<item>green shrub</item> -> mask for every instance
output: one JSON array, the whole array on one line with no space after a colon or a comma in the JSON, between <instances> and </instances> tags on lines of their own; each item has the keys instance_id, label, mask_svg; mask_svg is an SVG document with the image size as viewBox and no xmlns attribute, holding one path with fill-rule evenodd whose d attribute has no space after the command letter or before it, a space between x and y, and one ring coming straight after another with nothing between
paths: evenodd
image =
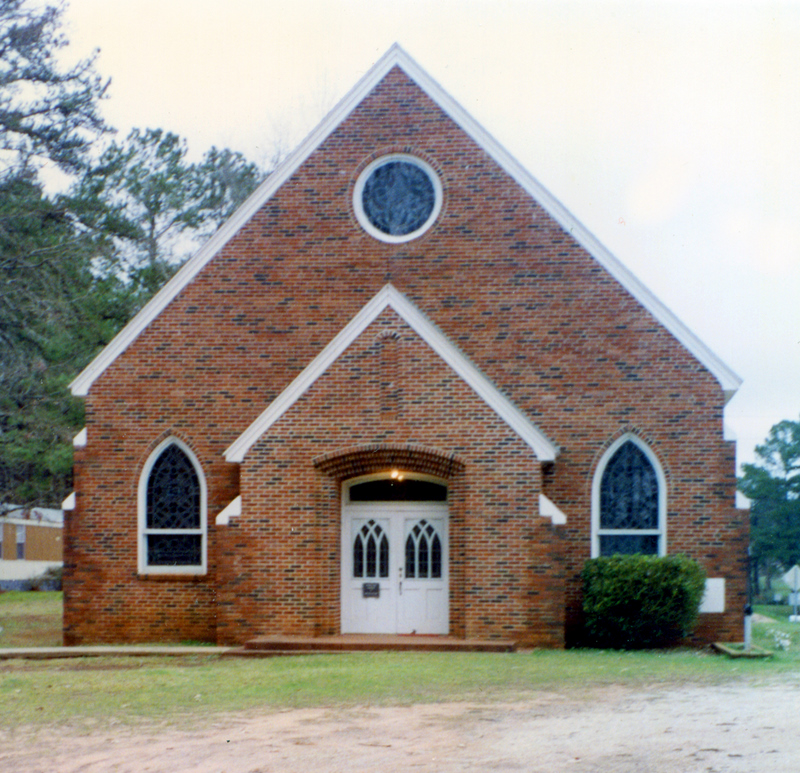
<instances>
[{"instance_id":1,"label":"green shrub","mask_svg":"<svg viewBox=\"0 0 800 773\"><path fill-rule=\"evenodd\" d=\"M62 591L63 567L58 567L52 567L48 569L41 575L31 580L30 585L32 591Z\"/></svg>"},{"instance_id":2,"label":"green shrub","mask_svg":"<svg viewBox=\"0 0 800 773\"><path fill-rule=\"evenodd\" d=\"M582 572L584 594L583 607L585 618L586 645L622 649L651 648L673 644L690 632L696 620L705 585L705 572L695 561L680 555L661 557L638 555L617 555L588 560Z\"/></svg>"}]
</instances>

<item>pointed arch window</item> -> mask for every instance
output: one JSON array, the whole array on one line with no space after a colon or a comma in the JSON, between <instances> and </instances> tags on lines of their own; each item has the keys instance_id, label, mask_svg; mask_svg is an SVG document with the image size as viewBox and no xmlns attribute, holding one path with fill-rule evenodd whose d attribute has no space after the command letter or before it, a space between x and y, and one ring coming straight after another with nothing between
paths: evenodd
<instances>
[{"instance_id":1,"label":"pointed arch window","mask_svg":"<svg viewBox=\"0 0 800 773\"><path fill-rule=\"evenodd\" d=\"M442 543L437 530L434 525L422 518L410 530L406 539L405 550L405 575L406 579L423 578L440 579L442 575Z\"/></svg>"},{"instance_id":2,"label":"pointed arch window","mask_svg":"<svg viewBox=\"0 0 800 773\"><path fill-rule=\"evenodd\" d=\"M139 488L139 571L143 573L205 574L207 549L206 542L206 484L199 462L188 447L177 439L168 439L153 452L142 473Z\"/></svg>"},{"instance_id":3,"label":"pointed arch window","mask_svg":"<svg viewBox=\"0 0 800 773\"><path fill-rule=\"evenodd\" d=\"M381 525L371 518L358 532L353 542L353 578L386 578L389 574L389 544L387 535Z\"/></svg>"},{"instance_id":4,"label":"pointed arch window","mask_svg":"<svg viewBox=\"0 0 800 773\"><path fill-rule=\"evenodd\" d=\"M666 509L666 486L662 469L653 452L641 441L633 436L625 436L612 445L603 457L596 471L593 489L593 512L592 557L618 554L635 554L666 555L665 517Z\"/></svg>"}]
</instances>

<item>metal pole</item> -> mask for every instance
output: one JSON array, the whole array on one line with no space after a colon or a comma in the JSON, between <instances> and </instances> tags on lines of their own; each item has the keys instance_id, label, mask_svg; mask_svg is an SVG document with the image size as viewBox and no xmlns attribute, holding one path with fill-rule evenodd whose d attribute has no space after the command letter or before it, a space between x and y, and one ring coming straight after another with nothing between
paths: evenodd
<instances>
[{"instance_id":1,"label":"metal pole","mask_svg":"<svg viewBox=\"0 0 800 773\"><path fill-rule=\"evenodd\" d=\"M745 608L744 625L744 647L745 651L750 651L752 640L752 607L749 603Z\"/></svg>"},{"instance_id":2,"label":"metal pole","mask_svg":"<svg viewBox=\"0 0 800 773\"><path fill-rule=\"evenodd\" d=\"M798 615L798 595L800 587L800 567L796 564L782 577L792 589L792 599L793 613L789 618L789 622L800 622L800 618Z\"/></svg>"},{"instance_id":3,"label":"metal pole","mask_svg":"<svg viewBox=\"0 0 800 773\"><path fill-rule=\"evenodd\" d=\"M744 647L745 651L751 650L752 634L752 614L753 594L752 571L752 547L748 544L747 553L747 602L744 611Z\"/></svg>"}]
</instances>

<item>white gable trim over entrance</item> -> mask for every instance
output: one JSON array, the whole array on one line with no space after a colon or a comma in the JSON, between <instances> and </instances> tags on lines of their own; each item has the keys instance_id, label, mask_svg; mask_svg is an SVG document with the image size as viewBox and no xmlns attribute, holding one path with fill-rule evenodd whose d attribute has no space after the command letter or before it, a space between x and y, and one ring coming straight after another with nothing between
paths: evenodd
<instances>
[{"instance_id":1,"label":"white gable trim over entrance","mask_svg":"<svg viewBox=\"0 0 800 773\"><path fill-rule=\"evenodd\" d=\"M741 383L741 379L726 365L621 263L553 196L531 175L433 79L396 43L389 50L306 138L272 173L258 189L109 344L70 385L73 395L85 397L94 382L138 337L147 327L221 250L373 89L395 66L399 67L434 101L525 190L661 324L715 377L729 401Z\"/></svg>"},{"instance_id":2,"label":"white gable trim over entrance","mask_svg":"<svg viewBox=\"0 0 800 773\"><path fill-rule=\"evenodd\" d=\"M385 309L392 308L433 350L533 451L540 461L554 461L558 448L454 346L441 331L426 318L419 309L389 283L381 289L225 452L225 459L230 462L242 462L248 451L257 441L314 383Z\"/></svg>"}]
</instances>

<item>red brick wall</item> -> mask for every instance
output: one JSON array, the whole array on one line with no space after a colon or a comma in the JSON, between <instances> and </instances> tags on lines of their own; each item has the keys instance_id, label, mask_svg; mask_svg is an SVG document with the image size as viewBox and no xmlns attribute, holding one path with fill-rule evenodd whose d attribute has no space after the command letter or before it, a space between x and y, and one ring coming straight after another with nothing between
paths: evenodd
<instances>
[{"instance_id":1,"label":"red brick wall","mask_svg":"<svg viewBox=\"0 0 800 773\"><path fill-rule=\"evenodd\" d=\"M732 510L735 483L732 446L722 440L722 392L712 376L421 91L396 69L352 112L238 234L93 385L87 400L88 445L76 458L78 504L68 528L65 632L68 641L235 639L261 631L332 632L338 624L339 481L313 466L312 458L358 442L417 442L461 454L465 468L451 481L453 552L452 630L467 635L515 635L532 642L559 644L580 623L578 574L590 550L591 481L602 451L623 432L634 431L649 443L668 476L668 551L685 551L705 564L710 576L728 577L728 612L702 621L707 638L737 637L743 601L743 521ZM529 450L404 327L386 315L375 325L393 327L401 338L377 352L369 333L252 449L240 471L245 513L229 527L213 527L214 517L239 491L239 466L224 462L223 452L388 280L410 300L561 448L557 461L541 473ZM157 442L172 433L190 445L202 463L209 490L209 573L191 580L146 580L136 575L136 492L140 470ZM440 173L445 198L438 222L420 238L399 246L380 242L361 231L352 210L352 189L359 172L375 157L394 151L414 152ZM554 529L534 512L540 487L568 516L568 525ZM402 371L402 389L373 383L375 372ZM503 569L496 559L499 544L522 563ZM303 546L298 566L288 564L286 544ZM286 532L286 514L297 522L296 532ZM415 389L421 402L408 401Z\"/></svg>"},{"instance_id":2,"label":"red brick wall","mask_svg":"<svg viewBox=\"0 0 800 773\"><path fill-rule=\"evenodd\" d=\"M270 606L271 616L247 615L229 621L220 616L217 631L226 642L238 639L245 628L249 636L272 633L320 634L338 632L340 600L340 477L321 473L312 461L324 451L361 444L406 443L443 449L463 460L461 472L450 476L451 631L457 635L475 637L510 637L553 646L563 643L562 578L553 564L554 533L548 520L538 516L539 466L532 451L392 311L386 311L270 430L248 454L242 467L243 514L228 526L238 545L237 569L227 581L234 589L221 589L227 600L244 593L253 608ZM388 469L384 462L362 468L364 472ZM390 376L380 366L387 358L394 362ZM411 453L404 469L417 466ZM397 339L383 335L388 330L398 335ZM238 613L237 603L228 608Z\"/></svg>"}]
</instances>

